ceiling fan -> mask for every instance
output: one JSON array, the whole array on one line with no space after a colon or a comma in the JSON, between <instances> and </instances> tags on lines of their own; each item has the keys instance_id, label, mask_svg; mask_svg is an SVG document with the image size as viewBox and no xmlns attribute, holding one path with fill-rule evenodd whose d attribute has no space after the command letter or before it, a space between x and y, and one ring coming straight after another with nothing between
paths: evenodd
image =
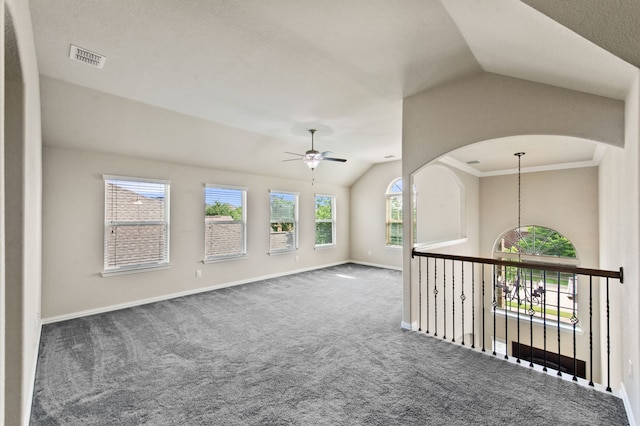
<instances>
[{"instance_id":1,"label":"ceiling fan","mask_svg":"<svg viewBox=\"0 0 640 426\"><path fill-rule=\"evenodd\" d=\"M282 161L291 161L302 160L312 171L319 165L320 161L330 161L345 162L348 160L340 158L327 157L328 154L332 154L330 151L320 152L314 149L314 135L317 129L309 129L312 139L312 144L311 149L306 151L305 154L301 154L289 152L284 153L294 155L301 157Z\"/></svg>"}]
</instances>

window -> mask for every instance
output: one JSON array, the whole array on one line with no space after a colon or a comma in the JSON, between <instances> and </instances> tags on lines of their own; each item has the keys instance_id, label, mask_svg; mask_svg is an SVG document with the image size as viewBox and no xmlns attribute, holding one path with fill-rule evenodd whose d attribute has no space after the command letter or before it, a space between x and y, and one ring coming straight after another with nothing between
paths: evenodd
<instances>
[{"instance_id":1,"label":"window","mask_svg":"<svg viewBox=\"0 0 640 426\"><path fill-rule=\"evenodd\" d=\"M246 188L224 186L205 184L205 209L204 213L205 229L205 262L238 257L246 255Z\"/></svg>"},{"instance_id":2,"label":"window","mask_svg":"<svg viewBox=\"0 0 640 426\"><path fill-rule=\"evenodd\" d=\"M270 244L269 253L272 254L284 252L289 252L297 250L298 240L297 226L298 214L298 193L286 192L270 191Z\"/></svg>"},{"instance_id":3,"label":"window","mask_svg":"<svg viewBox=\"0 0 640 426\"><path fill-rule=\"evenodd\" d=\"M386 246L402 246L402 240L403 226L402 222L403 218L402 203L403 205L402 194L403 183L400 177L390 184L386 194Z\"/></svg>"},{"instance_id":4,"label":"window","mask_svg":"<svg viewBox=\"0 0 640 426\"><path fill-rule=\"evenodd\" d=\"M105 175L105 226L104 275L169 266L169 194L170 182L166 181L136 178L130 178Z\"/></svg>"},{"instance_id":5,"label":"window","mask_svg":"<svg viewBox=\"0 0 640 426\"><path fill-rule=\"evenodd\" d=\"M570 322L573 315L577 314L577 278L570 273L545 274L540 270L523 269L505 266L497 268L497 299L498 307L507 311L517 312L519 309L521 315L527 315L532 311L534 317L542 317L546 315L546 319L564 322ZM542 226L530 225L510 230L501 235L494 248L494 257L507 260L521 260L529 262L564 264L578 266L578 261L574 245L565 237L556 231Z\"/></svg>"},{"instance_id":6,"label":"window","mask_svg":"<svg viewBox=\"0 0 640 426\"><path fill-rule=\"evenodd\" d=\"M335 196L329 195L316 195L315 200L315 219L316 223L315 242L316 247L332 246L336 246L335 233Z\"/></svg>"}]
</instances>

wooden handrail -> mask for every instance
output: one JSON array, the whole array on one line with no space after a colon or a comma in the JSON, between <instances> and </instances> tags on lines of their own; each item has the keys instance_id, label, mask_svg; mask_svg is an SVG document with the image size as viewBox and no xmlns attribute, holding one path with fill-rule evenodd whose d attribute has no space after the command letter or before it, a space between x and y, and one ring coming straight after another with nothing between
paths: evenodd
<instances>
[{"instance_id":1,"label":"wooden handrail","mask_svg":"<svg viewBox=\"0 0 640 426\"><path fill-rule=\"evenodd\" d=\"M517 261L496 259L467 256L453 255L436 253L422 252L418 251L414 248L412 251L412 258L416 256L421 257L429 257L433 258L455 260L467 262L516 267L526 269L541 269L549 271L592 276L618 279L620 283L623 283L623 266L618 271L584 268L568 265L563 265L540 262L535 262Z\"/></svg>"}]
</instances>

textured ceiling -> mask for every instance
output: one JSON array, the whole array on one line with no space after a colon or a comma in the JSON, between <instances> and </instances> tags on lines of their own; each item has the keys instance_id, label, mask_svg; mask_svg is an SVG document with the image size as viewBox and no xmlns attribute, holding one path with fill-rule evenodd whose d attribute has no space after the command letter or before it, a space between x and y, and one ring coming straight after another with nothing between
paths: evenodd
<instances>
[{"instance_id":1,"label":"textured ceiling","mask_svg":"<svg viewBox=\"0 0 640 426\"><path fill-rule=\"evenodd\" d=\"M309 179L308 170L296 161L283 163L284 151L303 152L310 146L308 128L317 128L317 149L350 159L347 163L321 163L315 179L349 186L374 163L401 158L402 98L420 91L483 70L622 99L634 68L517 0L412 0L288 1L284 0L192 1L158 0L30 0L42 87L44 143L48 145L81 148L296 179ZM107 56L105 68L101 70L68 59L70 43ZM161 117L172 122L155 125L151 117ZM179 113L173 119L156 108ZM128 117L128 110L146 116Z\"/></svg>"},{"instance_id":2,"label":"textured ceiling","mask_svg":"<svg viewBox=\"0 0 640 426\"><path fill-rule=\"evenodd\" d=\"M567 2L552 0L521 0L524 2L580 35L640 69L640 2L636 0L586 0Z\"/></svg>"}]
</instances>

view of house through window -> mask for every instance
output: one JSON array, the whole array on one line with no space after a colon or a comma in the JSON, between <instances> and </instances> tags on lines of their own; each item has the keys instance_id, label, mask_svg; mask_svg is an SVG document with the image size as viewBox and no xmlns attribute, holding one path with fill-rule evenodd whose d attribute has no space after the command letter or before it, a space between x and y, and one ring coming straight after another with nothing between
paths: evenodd
<instances>
[{"instance_id":1,"label":"view of house through window","mask_svg":"<svg viewBox=\"0 0 640 426\"><path fill-rule=\"evenodd\" d=\"M289 192L270 191L270 244L269 253L293 251L297 250L297 229L298 207L298 194Z\"/></svg>"},{"instance_id":2,"label":"view of house through window","mask_svg":"<svg viewBox=\"0 0 640 426\"><path fill-rule=\"evenodd\" d=\"M165 181L118 177L105 175L105 236L104 267L105 273L127 270L149 268L168 265L169 261L169 182Z\"/></svg>"},{"instance_id":3,"label":"view of house through window","mask_svg":"<svg viewBox=\"0 0 640 426\"><path fill-rule=\"evenodd\" d=\"M214 260L242 256L246 254L246 188L212 185L208 184L205 187L205 210L204 214L205 226L205 260Z\"/></svg>"},{"instance_id":4,"label":"view of house through window","mask_svg":"<svg viewBox=\"0 0 640 426\"><path fill-rule=\"evenodd\" d=\"M335 196L327 195L316 195L315 200L316 200L315 205L316 236L315 241L316 246L328 246L335 245Z\"/></svg>"},{"instance_id":5,"label":"view of house through window","mask_svg":"<svg viewBox=\"0 0 640 426\"><path fill-rule=\"evenodd\" d=\"M497 308L526 315L531 315L553 321L570 322L577 319L577 302L578 294L577 277L567 273L544 273L540 270L503 266L496 269L496 296ZM574 265L578 264L575 247L568 239L556 231L542 226L532 225L513 229L503 234L497 241L494 251L495 258L509 260Z\"/></svg>"}]
</instances>

